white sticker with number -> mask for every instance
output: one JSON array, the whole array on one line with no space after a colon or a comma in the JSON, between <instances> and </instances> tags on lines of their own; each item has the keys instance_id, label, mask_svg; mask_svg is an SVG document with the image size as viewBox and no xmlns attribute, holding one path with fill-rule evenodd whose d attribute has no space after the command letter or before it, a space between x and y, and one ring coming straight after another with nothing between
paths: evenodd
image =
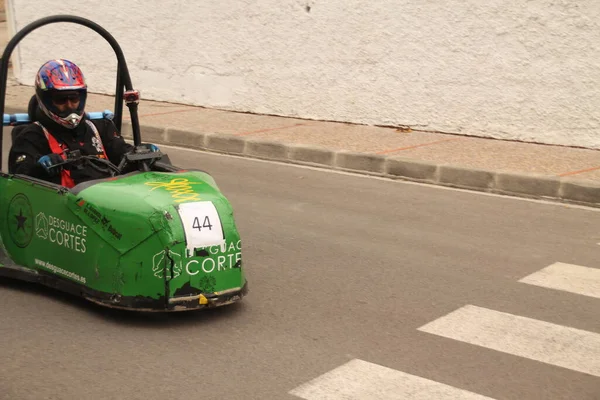
<instances>
[{"instance_id":1,"label":"white sticker with number","mask_svg":"<svg viewBox=\"0 0 600 400\"><path fill-rule=\"evenodd\" d=\"M184 203L179 206L179 214L183 223L186 237L187 249L192 252L197 248L212 246L221 246L225 243L223 235L223 231L218 213L213 203L209 201L203 201L201 202Z\"/></svg>"}]
</instances>

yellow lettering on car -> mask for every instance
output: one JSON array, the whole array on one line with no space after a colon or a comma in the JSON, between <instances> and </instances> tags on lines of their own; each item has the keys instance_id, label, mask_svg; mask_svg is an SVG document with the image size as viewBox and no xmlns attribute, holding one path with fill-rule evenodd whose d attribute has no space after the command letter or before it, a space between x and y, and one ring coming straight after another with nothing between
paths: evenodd
<instances>
[{"instance_id":1,"label":"yellow lettering on car","mask_svg":"<svg viewBox=\"0 0 600 400\"><path fill-rule=\"evenodd\" d=\"M169 192L174 200L178 203L186 201L195 201L200 200L200 194L194 192L192 185L202 184L202 182L189 182L189 180L185 178L176 178L168 182L149 182L145 183L145 185L154 187L150 190L152 191L156 189L161 188Z\"/></svg>"}]
</instances>

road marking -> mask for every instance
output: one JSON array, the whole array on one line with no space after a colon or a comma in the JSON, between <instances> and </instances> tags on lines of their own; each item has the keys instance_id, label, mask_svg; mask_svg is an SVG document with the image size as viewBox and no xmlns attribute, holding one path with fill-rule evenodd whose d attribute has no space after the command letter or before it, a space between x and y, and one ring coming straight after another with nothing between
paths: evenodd
<instances>
[{"instance_id":1,"label":"road marking","mask_svg":"<svg viewBox=\"0 0 600 400\"><path fill-rule=\"evenodd\" d=\"M510 354L585 373L600 377L600 334L563 326L528 318L478 307L471 305L467 305L417 329L418 330Z\"/></svg>"},{"instance_id":2,"label":"road marking","mask_svg":"<svg viewBox=\"0 0 600 400\"><path fill-rule=\"evenodd\" d=\"M403 399L420 400L494 400L490 398L444 384L361 360L355 359L324 374L290 391L291 394L307 400L399 400Z\"/></svg>"},{"instance_id":3,"label":"road marking","mask_svg":"<svg viewBox=\"0 0 600 400\"><path fill-rule=\"evenodd\" d=\"M598 298L600 298L600 269L592 268L571 264L557 262L543 269L521 279L519 282L583 295Z\"/></svg>"}]
</instances>

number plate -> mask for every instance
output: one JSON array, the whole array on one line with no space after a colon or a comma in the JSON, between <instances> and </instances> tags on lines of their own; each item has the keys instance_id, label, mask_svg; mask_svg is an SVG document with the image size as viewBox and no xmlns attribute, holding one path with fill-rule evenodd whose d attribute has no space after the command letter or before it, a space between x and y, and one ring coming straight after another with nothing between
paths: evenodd
<instances>
[{"instance_id":1,"label":"number plate","mask_svg":"<svg viewBox=\"0 0 600 400\"><path fill-rule=\"evenodd\" d=\"M208 201L186 203L179 205L178 211L184 227L187 247L190 253L196 248L223 245L224 241L223 231L218 213L213 203Z\"/></svg>"}]
</instances>

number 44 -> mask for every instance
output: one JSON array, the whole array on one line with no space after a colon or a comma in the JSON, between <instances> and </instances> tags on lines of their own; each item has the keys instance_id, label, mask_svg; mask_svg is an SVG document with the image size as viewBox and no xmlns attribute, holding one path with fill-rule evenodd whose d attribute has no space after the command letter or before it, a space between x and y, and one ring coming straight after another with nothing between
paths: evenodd
<instances>
[{"instance_id":1,"label":"number 44","mask_svg":"<svg viewBox=\"0 0 600 400\"><path fill-rule=\"evenodd\" d=\"M207 228L210 230L212 230L212 224L211 224L208 216L205 216L202 225L200 225L199 218L197 217L195 217L193 223L192 228L197 229L201 232L202 228Z\"/></svg>"}]
</instances>

